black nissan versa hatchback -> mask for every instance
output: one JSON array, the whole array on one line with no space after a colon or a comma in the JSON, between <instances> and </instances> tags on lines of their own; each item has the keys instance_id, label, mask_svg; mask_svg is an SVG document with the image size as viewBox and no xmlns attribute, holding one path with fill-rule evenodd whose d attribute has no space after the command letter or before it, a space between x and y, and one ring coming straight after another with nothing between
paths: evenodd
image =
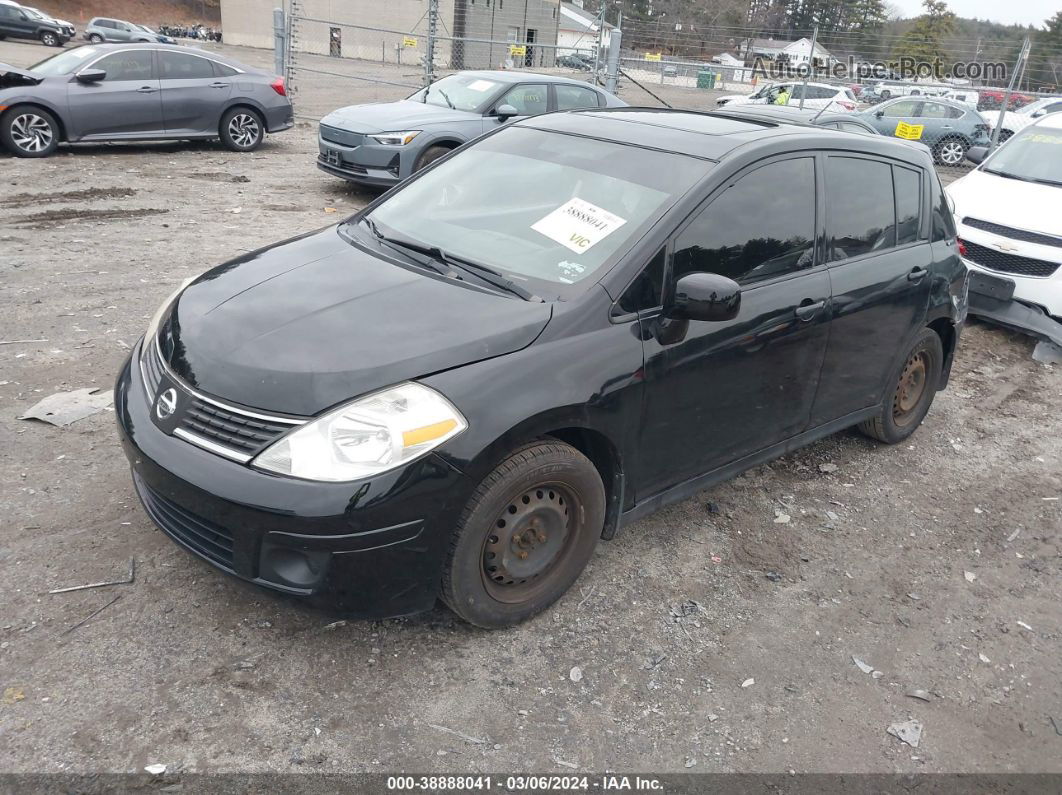
<instances>
[{"instance_id":1,"label":"black nissan versa hatchback","mask_svg":"<svg viewBox=\"0 0 1062 795\"><path fill-rule=\"evenodd\" d=\"M239 257L196 278L164 303L117 379L115 412L136 489L151 519L176 542L227 573L366 618L425 611L440 597L461 617L484 628L510 625L543 610L574 584L601 539L653 510L826 435L853 426L888 444L912 434L945 384L966 312L967 273L958 255L953 222L929 155L892 140L713 114L621 108L545 115L508 125L457 150L340 224Z\"/></svg>"}]
</instances>

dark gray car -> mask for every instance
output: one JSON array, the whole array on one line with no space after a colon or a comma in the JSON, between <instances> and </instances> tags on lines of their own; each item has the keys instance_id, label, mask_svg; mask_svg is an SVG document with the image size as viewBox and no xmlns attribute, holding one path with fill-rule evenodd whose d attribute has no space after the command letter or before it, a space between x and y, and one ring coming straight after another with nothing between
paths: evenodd
<instances>
[{"instance_id":1,"label":"dark gray car","mask_svg":"<svg viewBox=\"0 0 1062 795\"><path fill-rule=\"evenodd\" d=\"M507 122L552 111L627 106L624 101L589 83L569 78L516 71L467 71L450 75L400 101L350 106L334 111L323 118L320 125L318 167L328 173L356 183L385 187L391 186L471 140Z\"/></svg>"},{"instance_id":2,"label":"dark gray car","mask_svg":"<svg viewBox=\"0 0 1062 795\"><path fill-rule=\"evenodd\" d=\"M53 153L60 142L198 139L219 139L233 151L250 151L260 146L266 132L275 133L293 126L293 113L283 79L214 53L185 47L155 44L129 44L121 45L88 45L67 50L24 70L0 63L0 108L6 108L0 116L0 143L18 157L43 157Z\"/></svg>"}]
</instances>

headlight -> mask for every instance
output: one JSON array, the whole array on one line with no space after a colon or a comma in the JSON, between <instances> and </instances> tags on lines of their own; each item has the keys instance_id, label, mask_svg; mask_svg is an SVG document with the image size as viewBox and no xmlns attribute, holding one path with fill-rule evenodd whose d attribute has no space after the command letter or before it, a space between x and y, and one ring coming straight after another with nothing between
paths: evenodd
<instances>
[{"instance_id":1,"label":"headlight","mask_svg":"<svg viewBox=\"0 0 1062 795\"><path fill-rule=\"evenodd\" d=\"M430 451L467 428L466 420L443 396L431 389L416 383L407 383L363 397L304 425L273 444L254 459L253 465L262 470L318 481L350 481L378 474L402 465Z\"/></svg>"},{"instance_id":2,"label":"headlight","mask_svg":"<svg viewBox=\"0 0 1062 795\"><path fill-rule=\"evenodd\" d=\"M389 132L368 136L373 140L380 144L392 146L402 146L411 142L420 132L418 129L411 131L405 131Z\"/></svg>"}]
</instances>

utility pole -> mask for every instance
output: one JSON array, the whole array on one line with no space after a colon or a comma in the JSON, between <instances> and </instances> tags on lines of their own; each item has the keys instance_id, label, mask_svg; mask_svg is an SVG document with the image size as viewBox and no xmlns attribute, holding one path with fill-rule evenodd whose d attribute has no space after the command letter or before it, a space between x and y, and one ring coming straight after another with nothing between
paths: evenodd
<instances>
[{"instance_id":1,"label":"utility pole","mask_svg":"<svg viewBox=\"0 0 1062 795\"><path fill-rule=\"evenodd\" d=\"M808 72L805 73L799 105L799 108L803 111L809 72L814 68L815 47L817 42L818 25L815 25L811 42L811 49L809 57Z\"/></svg>"},{"instance_id":2,"label":"utility pole","mask_svg":"<svg viewBox=\"0 0 1062 795\"><path fill-rule=\"evenodd\" d=\"M622 44L622 10L620 10L616 28L612 33L610 39L610 45L608 57L606 81L606 91L615 95L618 78L619 61L620 51Z\"/></svg>"},{"instance_id":3,"label":"utility pole","mask_svg":"<svg viewBox=\"0 0 1062 795\"><path fill-rule=\"evenodd\" d=\"M992 134L989 149L989 154L997 147L1005 115L1008 108L1011 95L1024 68L1031 46L1030 38L1026 36L1011 75L1009 83L1004 95L1001 107Z\"/></svg>"}]
</instances>

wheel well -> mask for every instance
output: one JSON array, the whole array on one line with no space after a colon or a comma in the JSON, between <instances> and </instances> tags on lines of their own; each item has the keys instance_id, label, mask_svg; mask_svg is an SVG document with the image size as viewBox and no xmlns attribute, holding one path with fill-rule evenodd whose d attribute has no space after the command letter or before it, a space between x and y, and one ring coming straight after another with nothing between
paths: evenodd
<instances>
[{"instance_id":1,"label":"wheel well","mask_svg":"<svg viewBox=\"0 0 1062 795\"><path fill-rule=\"evenodd\" d=\"M930 322L927 327L935 332L940 337L946 362L951 357L954 352L955 344L955 331L952 322L947 318L942 317Z\"/></svg>"},{"instance_id":2,"label":"wheel well","mask_svg":"<svg viewBox=\"0 0 1062 795\"><path fill-rule=\"evenodd\" d=\"M618 527L618 520L623 507L623 476L622 463L617 449L608 437L598 431L579 427L568 427L554 430L544 434L568 444L577 449L591 461L600 474L606 493L606 515L601 537L609 539L614 536Z\"/></svg>"},{"instance_id":3,"label":"wheel well","mask_svg":"<svg viewBox=\"0 0 1062 795\"><path fill-rule=\"evenodd\" d=\"M461 142L454 140L445 139L431 142L428 147L439 146L448 149L454 149L461 145Z\"/></svg>"},{"instance_id":4,"label":"wheel well","mask_svg":"<svg viewBox=\"0 0 1062 795\"><path fill-rule=\"evenodd\" d=\"M68 139L64 123L60 115L55 111L43 105L32 102L22 102L8 108L7 111L0 116L2 118L22 108L26 108L31 107L46 112L54 118L59 128L59 140L65 143Z\"/></svg>"},{"instance_id":5,"label":"wheel well","mask_svg":"<svg viewBox=\"0 0 1062 795\"><path fill-rule=\"evenodd\" d=\"M238 102L229 106L224 109L219 120L219 135L221 130L221 124L226 114L234 110L241 109L253 112L259 119L264 127L265 123L265 117L263 112L259 108L245 102Z\"/></svg>"}]
</instances>

